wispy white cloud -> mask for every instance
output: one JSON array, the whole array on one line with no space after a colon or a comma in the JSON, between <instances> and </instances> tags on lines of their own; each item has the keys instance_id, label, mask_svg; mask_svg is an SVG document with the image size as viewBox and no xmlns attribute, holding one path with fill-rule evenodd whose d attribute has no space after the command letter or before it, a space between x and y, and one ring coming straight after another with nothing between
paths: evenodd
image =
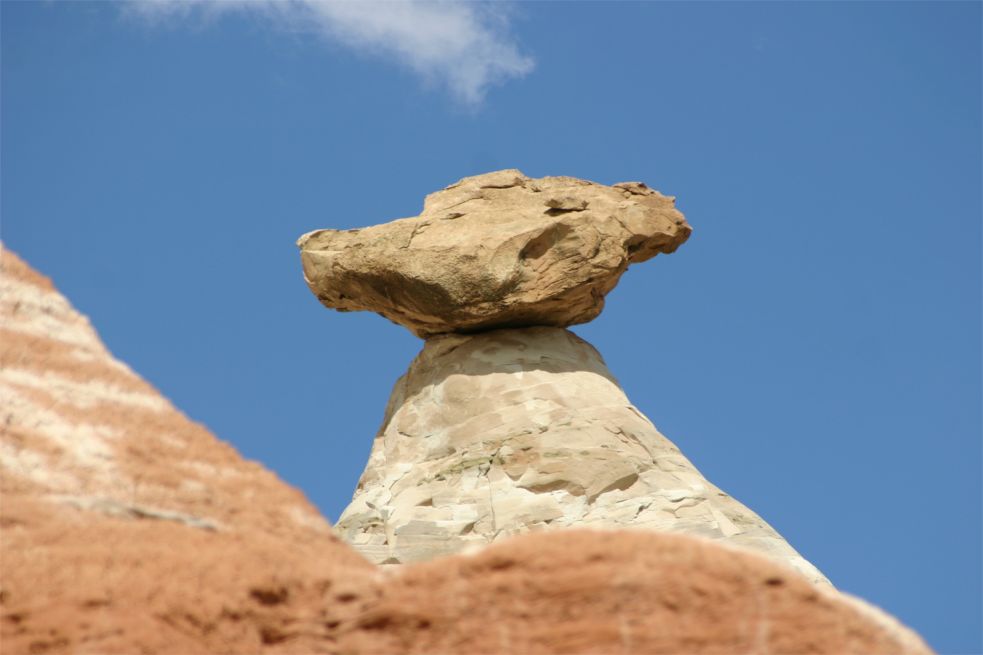
<instances>
[{"instance_id":1,"label":"wispy white cloud","mask_svg":"<svg viewBox=\"0 0 983 655\"><path fill-rule=\"evenodd\" d=\"M443 84L459 100L472 106L482 101L489 87L529 73L534 65L532 58L521 53L509 30L509 5L502 3L455 2L444 0L131 0L125 6L127 11L149 20L210 20L228 12L252 12L280 25L312 30L322 37L362 52L384 57L408 68L428 80Z\"/></svg>"}]
</instances>

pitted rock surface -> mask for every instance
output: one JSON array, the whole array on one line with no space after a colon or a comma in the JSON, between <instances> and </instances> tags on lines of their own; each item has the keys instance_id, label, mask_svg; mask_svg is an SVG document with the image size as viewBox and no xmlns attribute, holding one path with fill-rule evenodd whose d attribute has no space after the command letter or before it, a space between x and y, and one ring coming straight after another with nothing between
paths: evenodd
<instances>
[{"instance_id":1,"label":"pitted rock surface","mask_svg":"<svg viewBox=\"0 0 983 655\"><path fill-rule=\"evenodd\" d=\"M421 561L524 532L567 527L636 528L699 535L753 550L796 569L815 583L828 584L824 576L756 514L713 485L632 405L594 348L565 329L540 327L431 338L393 390L381 428L352 501L335 527L358 551L379 564Z\"/></svg>"},{"instance_id":2,"label":"pitted rock surface","mask_svg":"<svg viewBox=\"0 0 983 655\"><path fill-rule=\"evenodd\" d=\"M472 332L495 328L540 325L563 327L590 321L602 311L606 296L629 266L677 249L692 231L672 199L636 182L607 186L570 177L529 178L517 170L505 170L464 179L427 197L421 215L357 230L320 230L305 235L298 240L305 277L313 293L328 307L344 311L367 310L376 312L424 337L451 332Z\"/></svg>"}]
</instances>

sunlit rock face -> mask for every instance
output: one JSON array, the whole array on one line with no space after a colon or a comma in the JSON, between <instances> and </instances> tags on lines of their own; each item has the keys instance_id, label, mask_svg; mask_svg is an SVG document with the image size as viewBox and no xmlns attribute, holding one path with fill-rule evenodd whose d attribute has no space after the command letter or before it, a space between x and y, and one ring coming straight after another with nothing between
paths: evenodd
<instances>
[{"instance_id":1,"label":"sunlit rock face","mask_svg":"<svg viewBox=\"0 0 983 655\"><path fill-rule=\"evenodd\" d=\"M421 215L361 229L347 230L319 230L305 235L298 241L305 277L313 293L328 307L343 311L372 310L424 337L448 332L471 332L495 328L542 325L563 327L590 321L602 311L605 296L629 266L676 250L692 232L673 200L636 181L609 186L569 177L530 178L513 168L468 178L427 196Z\"/></svg>"},{"instance_id":2,"label":"sunlit rock face","mask_svg":"<svg viewBox=\"0 0 983 655\"><path fill-rule=\"evenodd\" d=\"M0 250L0 435L0 485L8 508L20 498L42 499L61 509L178 523L204 530L260 530L307 540L311 534L330 535L330 526L306 499L257 463L242 459L231 446L215 438L201 425L189 420L151 386L108 351L86 317L77 312L46 278L34 271L9 250Z\"/></svg>"},{"instance_id":3,"label":"sunlit rock face","mask_svg":"<svg viewBox=\"0 0 983 655\"><path fill-rule=\"evenodd\" d=\"M316 509L302 495L259 464L247 460L182 413L106 348L91 325L52 284L9 251L0 248L0 639L3 654L255 653L277 646L280 652L336 652L339 628L355 618L375 596L373 567L338 539ZM356 599L341 603L335 596L353 594Z\"/></svg>"},{"instance_id":4,"label":"sunlit rock face","mask_svg":"<svg viewBox=\"0 0 983 655\"><path fill-rule=\"evenodd\" d=\"M428 653L595 653L708 655L739 652L930 655L931 651L915 634L875 608L832 589L814 586L791 570L752 553L693 536L646 531L564 530L517 536L476 553L380 570L339 540L301 494L188 419L107 350L90 325L49 282L7 251L0 254L0 649L3 653L203 655L209 653L329 654ZM605 374L588 346L544 348L538 358L526 351L522 359L563 376L591 366ZM508 359L486 352L463 368L492 378ZM437 367L405 381L402 393L419 394L425 381L459 374ZM446 356L455 343L474 350L474 340L438 340L432 345Z\"/></svg>"},{"instance_id":5,"label":"sunlit rock face","mask_svg":"<svg viewBox=\"0 0 983 655\"><path fill-rule=\"evenodd\" d=\"M356 493L335 527L358 551L377 563L398 563L424 560L525 532L569 527L632 528L694 534L751 549L796 569L815 582L829 583L761 518L712 484L632 405L594 348L565 329L539 327L432 337L396 385Z\"/></svg>"}]
</instances>

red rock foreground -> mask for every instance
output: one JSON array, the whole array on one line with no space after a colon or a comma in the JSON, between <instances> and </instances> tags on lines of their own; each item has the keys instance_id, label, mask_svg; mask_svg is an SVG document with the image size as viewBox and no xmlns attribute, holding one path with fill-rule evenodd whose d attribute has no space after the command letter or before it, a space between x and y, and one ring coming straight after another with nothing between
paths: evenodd
<instances>
[{"instance_id":1,"label":"red rock foreground","mask_svg":"<svg viewBox=\"0 0 983 655\"><path fill-rule=\"evenodd\" d=\"M190 421L108 353L86 321L42 278L7 251L2 253L0 351L0 557L0 653L46 653L688 653L930 653L921 639L876 609L836 592L816 587L796 573L757 556L691 537L658 533L559 531L523 536L468 554L382 572L339 541L303 496Z\"/></svg>"}]
</instances>

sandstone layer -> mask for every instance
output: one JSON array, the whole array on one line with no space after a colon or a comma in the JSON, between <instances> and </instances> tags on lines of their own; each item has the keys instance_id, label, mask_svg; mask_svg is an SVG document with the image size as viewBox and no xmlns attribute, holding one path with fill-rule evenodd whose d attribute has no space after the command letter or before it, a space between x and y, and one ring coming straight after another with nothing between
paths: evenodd
<instances>
[{"instance_id":1,"label":"sandstone layer","mask_svg":"<svg viewBox=\"0 0 983 655\"><path fill-rule=\"evenodd\" d=\"M932 652L916 635L870 605L811 583L792 571L760 557L696 537L643 532L559 531L510 539L471 555L445 558L418 565L378 569L340 542L302 495L189 420L105 349L89 324L50 285L6 250L0 253L0 601L0 651L5 655L131 654L192 655L202 654L585 653L664 654L791 653L926 655Z\"/></svg>"},{"instance_id":2,"label":"sandstone layer","mask_svg":"<svg viewBox=\"0 0 983 655\"><path fill-rule=\"evenodd\" d=\"M329 525L299 491L289 488L259 464L242 459L231 446L214 438L204 427L187 419L151 386L110 354L92 327L46 279L33 271L8 250L2 251L0 287L0 389L3 438L0 448L5 508L24 498L49 501L58 511L91 513L180 524L207 531L260 531L278 537L301 541L333 534ZM4 536L16 536L17 530L7 530Z\"/></svg>"},{"instance_id":3,"label":"sandstone layer","mask_svg":"<svg viewBox=\"0 0 983 655\"><path fill-rule=\"evenodd\" d=\"M930 652L922 640L889 616L863 602L826 587L817 587L788 569L756 555L696 537L659 533L570 530L527 535L495 544L472 556L456 556L401 568L362 621L377 628L380 641L374 646L379 653L418 653L517 654L556 653L700 655L766 654L897 655Z\"/></svg>"},{"instance_id":4,"label":"sandstone layer","mask_svg":"<svg viewBox=\"0 0 983 655\"><path fill-rule=\"evenodd\" d=\"M421 215L356 230L317 230L299 239L305 278L323 305L343 311L366 310L377 312L422 337L451 332L472 332L494 328L539 325L563 327L590 321L601 312L605 297L629 266L677 249L692 231L672 199L635 182L607 186L569 177L529 178L516 170L505 170L464 179L427 197Z\"/></svg>"},{"instance_id":5,"label":"sandstone layer","mask_svg":"<svg viewBox=\"0 0 983 655\"><path fill-rule=\"evenodd\" d=\"M360 613L373 590L371 565L338 540L316 509L300 494L257 463L244 460L233 449L181 414L157 391L109 353L86 318L75 311L46 278L33 271L7 249L0 253L0 618L0 651L5 655L48 653L249 653L289 641L296 651L318 652L335 641L336 626Z\"/></svg>"},{"instance_id":6,"label":"sandstone layer","mask_svg":"<svg viewBox=\"0 0 983 655\"><path fill-rule=\"evenodd\" d=\"M824 576L757 515L706 480L667 438L629 401L595 349L566 329L542 327L492 331L474 335L448 335L429 339L405 376L397 382L353 499L335 528L360 552L376 563L401 563L425 560L524 532L567 527L638 528L698 535L751 549L794 568L816 583L828 584Z\"/></svg>"}]
</instances>

